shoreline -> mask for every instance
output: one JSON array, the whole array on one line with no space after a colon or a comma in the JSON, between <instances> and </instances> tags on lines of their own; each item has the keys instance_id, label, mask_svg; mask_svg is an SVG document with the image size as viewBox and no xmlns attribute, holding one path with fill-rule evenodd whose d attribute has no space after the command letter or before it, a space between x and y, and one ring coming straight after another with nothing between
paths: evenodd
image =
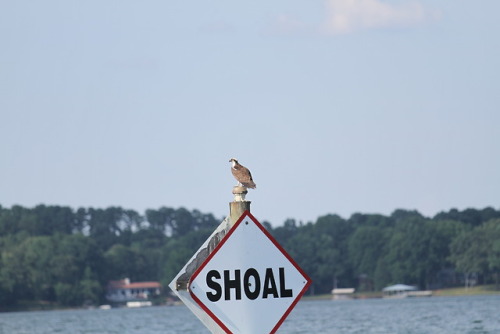
<instances>
[{"instance_id":1,"label":"shoreline","mask_svg":"<svg viewBox=\"0 0 500 334\"><path fill-rule=\"evenodd\" d=\"M500 287L496 288L495 285L480 285L482 286L469 287L471 288L460 287L432 290L432 297L474 296L487 295L500 295ZM383 298L383 293L377 291L375 292L357 292L353 294L352 299L374 299ZM333 299L332 294L323 294L321 295L308 296L303 296L301 300L328 300Z\"/></svg>"},{"instance_id":2,"label":"shoreline","mask_svg":"<svg viewBox=\"0 0 500 334\"><path fill-rule=\"evenodd\" d=\"M432 290L433 294L432 297L453 297L470 296L493 295L500 295L500 290L494 285L483 285L469 288L460 287ZM37 302L23 302L15 306L0 308L0 313L19 312L44 311L54 311L94 309L98 308L98 306L83 307L66 307L59 305L41 301ZM358 292L353 294L353 298L351 300L376 299L382 298L383 296L382 292ZM307 301L326 300L333 300L332 294L313 295L312 296L308 295L302 297L301 300ZM167 306L167 304L161 304L155 306Z\"/></svg>"}]
</instances>

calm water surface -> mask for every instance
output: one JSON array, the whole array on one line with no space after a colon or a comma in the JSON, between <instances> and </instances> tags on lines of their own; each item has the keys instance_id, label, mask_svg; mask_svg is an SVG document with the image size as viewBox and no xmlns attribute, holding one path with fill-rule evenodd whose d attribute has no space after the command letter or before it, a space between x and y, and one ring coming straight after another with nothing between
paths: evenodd
<instances>
[{"instance_id":1,"label":"calm water surface","mask_svg":"<svg viewBox=\"0 0 500 334\"><path fill-rule=\"evenodd\" d=\"M374 299L370 300L330 301L300 301L281 327L278 333L293 333L388 334L500 334L500 296L482 296L478 297L439 297L393 300ZM123 334L142 333L146 334L175 333L209 333L185 306L138 308L136 309L84 310L29 312L0 313L0 334L35 334L69 333Z\"/></svg>"}]
</instances>

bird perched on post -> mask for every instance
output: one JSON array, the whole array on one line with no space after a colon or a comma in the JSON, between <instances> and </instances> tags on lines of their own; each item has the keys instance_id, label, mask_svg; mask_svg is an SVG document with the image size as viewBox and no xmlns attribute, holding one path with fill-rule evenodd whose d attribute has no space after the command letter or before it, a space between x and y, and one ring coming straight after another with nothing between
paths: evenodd
<instances>
[{"instance_id":1,"label":"bird perched on post","mask_svg":"<svg viewBox=\"0 0 500 334\"><path fill-rule=\"evenodd\" d=\"M239 184L237 185L247 188L255 189L256 185L253 180L250 171L245 167L238 162L237 159L233 158L228 161L232 163L232 165L231 170L233 175L238 182Z\"/></svg>"}]
</instances>

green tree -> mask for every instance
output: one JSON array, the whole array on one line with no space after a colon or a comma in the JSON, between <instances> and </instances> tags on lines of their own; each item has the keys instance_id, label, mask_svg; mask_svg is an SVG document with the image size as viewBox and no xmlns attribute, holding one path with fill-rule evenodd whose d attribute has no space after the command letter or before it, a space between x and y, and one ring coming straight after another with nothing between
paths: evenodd
<instances>
[{"instance_id":1,"label":"green tree","mask_svg":"<svg viewBox=\"0 0 500 334\"><path fill-rule=\"evenodd\" d=\"M375 274L379 260L384 256L386 245L388 242L390 234L389 235L390 228L385 228L373 226L360 226L352 235L348 241L349 257L349 261L353 268L354 273L359 277L364 277L363 282L366 286L360 286L360 290L369 290L373 289L373 282L375 279Z\"/></svg>"},{"instance_id":2,"label":"green tree","mask_svg":"<svg viewBox=\"0 0 500 334\"><path fill-rule=\"evenodd\" d=\"M79 286L61 282L57 282L54 288L57 299L61 304L70 306L74 306L81 305L83 302L81 291Z\"/></svg>"},{"instance_id":3,"label":"green tree","mask_svg":"<svg viewBox=\"0 0 500 334\"><path fill-rule=\"evenodd\" d=\"M438 270L444 267L448 256L447 245L451 237L444 228L440 228L438 223L429 220L418 216L409 216L407 219L403 219L396 223L387 247L388 251L383 263L389 267L393 283L400 282L415 284L423 288L428 288Z\"/></svg>"},{"instance_id":4,"label":"green tree","mask_svg":"<svg viewBox=\"0 0 500 334\"><path fill-rule=\"evenodd\" d=\"M45 235L49 236L56 233L67 234L71 234L74 228L75 220L75 216L72 209L68 207L39 205L31 210L36 217L37 231L36 235Z\"/></svg>"},{"instance_id":5,"label":"green tree","mask_svg":"<svg viewBox=\"0 0 500 334\"><path fill-rule=\"evenodd\" d=\"M51 269L52 263L55 253L56 246L52 237L47 236L36 236L25 239L14 251L15 264L21 267L23 271L19 274L23 279L23 283L27 291L30 292L35 300L43 300L54 301L55 297L54 290L55 278Z\"/></svg>"},{"instance_id":6,"label":"green tree","mask_svg":"<svg viewBox=\"0 0 500 334\"><path fill-rule=\"evenodd\" d=\"M493 241L491 237L489 228L485 228L484 226L480 226L467 233L463 233L457 236L453 241L450 246L451 253L449 258L454 264L457 270L464 274L466 287L471 284L470 279L471 276L476 274L483 275L488 272L489 266L488 256L490 253L493 245Z\"/></svg>"},{"instance_id":7,"label":"green tree","mask_svg":"<svg viewBox=\"0 0 500 334\"><path fill-rule=\"evenodd\" d=\"M162 248L161 261L160 259L161 267L161 282L165 285L169 283L201 246L213 231L207 228L196 231L192 231L181 237L174 238L174 237L169 238Z\"/></svg>"},{"instance_id":8,"label":"green tree","mask_svg":"<svg viewBox=\"0 0 500 334\"><path fill-rule=\"evenodd\" d=\"M99 281L97 275L92 271L90 267L86 266L84 273L83 278L80 282L79 286L81 290L81 296L85 304L89 304L96 305L101 301L103 293L103 286Z\"/></svg>"},{"instance_id":9,"label":"green tree","mask_svg":"<svg viewBox=\"0 0 500 334\"><path fill-rule=\"evenodd\" d=\"M310 223L299 228L296 234L284 243L284 247L297 262L313 279L313 284L311 290L312 293L328 293L335 285L342 286L350 286L353 284L351 267L348 262L347 240L352 232L352 229L349 223L337 215L327 215L318 218L315 224Z\"/></svg>"},{"instance_id":10,"label":"green tree","mask_svg":"<svg viewBox=\"0 0 500 334\"><path fill-rule=\"evenodd\" d=\"M129 247L119 244L114 244L104 255L107 270L106 277L111 280L115 280L125 278L129 278L133 281L137 281L138 277L137 272L143 269L141 261L139 259L139 254Z\"/></svg>"},{"instance_id":11,"label":"green tree","mask_svg":"<svg viewBox=\"0 0 500 334\"><path fill-rule=\"evenodd\" d=\"M78 284L84 276L85 270L88 267L93 273L101 270L104 266L103 256L101 251L93 240L81 234L67 235L56 235L53 236L56 251L53 255L51 266L51 270L58 282L62 282L74 285Z\"/></svg>"},{"instance_id":12,"label":"green tree","mask_svg":"<svg viewBox=\"0 0 500 334\"><path fill-rule=\"evenodd\" d=\"M105 209L96 209L90 208L87 212L88 221L87 222L89 229L89 235L97 244L102 250L106 251L113 245L118 242L119 236L121 233L120 224L123 214L123 209L119 207L110 207Z\"/></svg>"},{"instance_id":13,"label":"green tree","mask_svg":"<svg viewBox=\"0 0 500 334\"><path fill-rule=\"evenodd\" d=\"M295 236L299 229L299 227L294 219L287 219L282 226L275 228L270 231L275 239L280 243L284 243L292 237Z\"/></svg>"},{"instance_id":14,"label":"green tree","mask_svg":"<svg viewBox=\"0 0 500 334\"><path fill-rule=\"evenodd\" d=\"M172 221L174 218L175 210L171 208L163 207L157 210L151 209L146 210L146 219L152 229L159 231L167 235L172 235Z\"/></svg>"}]
</instances>

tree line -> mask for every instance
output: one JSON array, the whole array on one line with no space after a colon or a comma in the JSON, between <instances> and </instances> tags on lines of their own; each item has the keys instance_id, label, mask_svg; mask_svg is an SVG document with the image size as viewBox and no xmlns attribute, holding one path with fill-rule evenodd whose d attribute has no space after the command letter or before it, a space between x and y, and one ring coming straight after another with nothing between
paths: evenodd
<instances>
[{"instance_id":1,"label":"tree line","mask_svg":"<svg viewBox=\"0 0 500 334\"><path fill-rule=\"evenodd\" d=\"M0 306L13 306L22 301L44 301L67 305L99 304L104 302L105 288L108 281L127 277L134 281L160 281L164 287L164 293L168 293L167 285L223 219L195 210L164 208L146 210L144 214L118 207L111 207L103 209L39 205L31 209L16 205L10 208L0 207ZM396 210L390 216L357 213L346 219L333 214L320 217L314 222L303 223L289 218L282 226L273 228L267 221L262 223L314 281L309 292L313 294L328 293L334 287L355 287L360 291L377 291L388 284L397 283L413 284L425 289L475 283L498 283L500 268L500 211L490 208L480 209L452 210L440 213L431 218L425 217L416 211Z\"/></svg>"}]
</instances>

